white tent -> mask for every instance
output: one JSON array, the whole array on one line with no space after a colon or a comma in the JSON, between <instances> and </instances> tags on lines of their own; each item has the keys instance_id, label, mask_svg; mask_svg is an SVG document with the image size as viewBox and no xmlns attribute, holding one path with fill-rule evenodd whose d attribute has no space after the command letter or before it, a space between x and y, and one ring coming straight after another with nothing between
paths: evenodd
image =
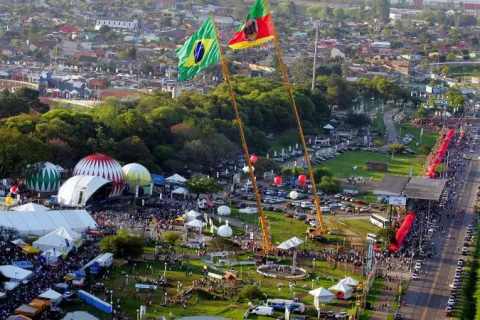
<instances>
[{"instance_id":1,"label":"white tent","mask_svg":"<svg viewBox=\"0 0 480 320\"><path fill-rule=\"evenodd\" d=\"M313 298L318 301L324 303L329 303L333 301L335 297L335 295L330 292L326 289L322 287L319 288L314 290L309 291L309 294L315 297Z\"/></svg>"},{"instance_id":2,"label":"white tent","mask_svg":"<svg viewBox=\"0 0 480 320\"><path fill-rule=\"evenodd\" d=\"M359 281L358 281L355 279L351 277L347 277L345 278L341 280L340 279L340 283L342 283L349 286L353 286L355 287L359 285Z\"/></svg>"},{"instance_id":3,"label":"white tent","mask_svg":"<svg viewBox=\"0 0 480 320\"><path fill-rule=\"evenodd\" d=\"M187 180L187 179L177 174L175 174L165 179L166 183L178 184L182 184L186 182Z\"/></svg>"},{"instance_id":4,"label":"white tent","mask_svg":"<svg viewBox=\"0 0 480 320\"><path fill-rule=\"evenodd\" d=\"M83 311L76 311L66 314L65 317L61 320L97 320L100 319L87 312Z\"/></svg>"},{"instance_id":5,"label":"white tent","mask_svg":"<svg viewBox=\"0 0 480 320\"><path fill-rule=\"evenodd\" d=\"M178 194L185 195L189 194L189 192L186 188L180 187L176 188L176 189L172 191L172 195L174 194Z\"/></svg>"},{"instance_id":6,"label":"white tent","mask_svg":"<svg viewBox=\"0 0 480 320\"><path fill-rule=\"evenodd\" d=\"M21 239L17 239L10 242L13 244L18 245L27 245L27 243Z\"/></svg>"},{"instance_id":7,"label":"white tent","mask_svg":"<svg viewBox=\"0 0 480 320\"><path fill-rule=\"evenodd\" d=\"M185 226L195 228L201 229L204 225L204 222L203 224L200 220L194 219L196 220L193 220L185 224Z\"/></svg>"},{"instance_id":8,"label":"white tent","mask_svg":"<svg viewBox=\"0 0 480 320\"><path fill-rule=\"evenodd\" d=\"M79 175L70 178L61 186L58 193L58 197L57 201L61 204L67 206L85 206L85 204L94 193L103 186L111 182L110 181L96 176L85 176Z\"/></svg>"},{"instance_id":9,"label":"white tent","mask_svg":"<svg viewBox=\"0 0 480 320\"><path fill-rule=\"evenodd\" d=\"M57 304L61 302L63 295L54 290L50 289L48 289L48 290L39 295L39 298L46 300L48 299L49 300L53 303L51 304Z\"/></svg>"},{"instance_id":10,"label":"white tent","mask_svg":"<svg viewBox=\"0 0 480 320\"><path fill-rule=\"evenodd\" d=\"M55 250L52 248L42 253L41 256L45 257L46 259L46 263L49 264L56 263L61 255L62 257L62 252Z\"/></svg>"},{"instance_id":11,"label":"white tent","mask_svg":"<svg viewBox=\"0 0 480 320\"><path fill-rule=\"evenodd\" d=\"M11 279L11 282L20 282L28 278L32 275L32 271L30 271L11 265L2 265L4 266L0 266L0 273L5 277Z\"/></svg>"},{"instance_id":12,"label":"white tent","mask_svg":"<svg viewBox=\"0 0 480 320\"><path fill-rule=\"evenodd\" d=\"M70 241L74 241L80 239L81 237L82 236L78 233L70 229L66 229L65 227L61 227L53 231L53 233L57 234L66 239Z\"/></svg>"},{"instance_id":13,"label":"white tent","mask_svg":"<svg viewBox=\"0 0 480 320\"><path fill-rule=\"evenodd\" d=\"M38 204L30 203L26 203L28 204L20 205L21 206L10 208L14 211L29 212L40 212L49 211L50 209L44 206Z\"/></svg>"},{"instance_id":14,"label":"white tent","mask_svg":"<svg viewBox=\"0 0 480 320\"><path fill-rule=\"evenodd\" d=\"M33 242L33 246L42 251L46 251L51 249L55 249L55 250L60 252L65 253L69 252L72 248L73 244L69 244L68 248L67 245L67 241L61 236L55 233L50 233L45 236L40 238L37 240Z\"/></svg>"},{"instance_id":15,"label":"white tent","mask_svg":"<svg viewBox=\"0 0 480 320\"><path fill-rule=\"evenodd\" d=\"M226 215L230 215L231 214L231 210L228 206L224 205L217 207L217 211L218 215L222 215L222 216Z\"/></svg>"},{"instance_id":16,"label":"white tent","mask_svg":"<svg viewBox=\"0 0 480 320\"><path fill-rule=\"evenodd\" d=\"M258 212L257 208L255 207L246 207L248 208L239 209L239 211L240 213L253 214Z\"/></svg>"},{"instance_id":17,"label":"white tent","mask_svg":"<svg viewBox=\"0 0 480 320\"><path fill-rule=\"evenodd\" d=\"M19 282L15 282L9 281L10 282L5 282L4 285L4 289L5 291L9 291L14 289L18 286Z\"/></svg>"},{"instance_id":18,"label":"white tent","mask_svg":"<svg viewBox=\"0 0 480 320\"><path fill-rule=\"evenodd\" d=\"M340 282L335 285L330 287L329 290L336 291L344 293L344 295L343 299L349 299L352 295L352 289L348 286L345 284L341 282Z\"/></svg>"},{"instance_id":19,"label":"white tent","mask_svg":"<svg viewBox=\"0 0 480 320\"><path fill-rule=\"evenodd\" d=\"M62 210L60 211L30 212L22 212L0 211L0 226L12 228L18 231L20 236L42 236L59 228L62 227L78 232L83 232L88 228L95 230L98 228L96 223L86 210Z\"/></svg>"},{"instance_id":20,"label":"white tent","mask_svg":"<svg viewBox=\"0 0 480 320\"><path fill-rule=\"evenodd\" d=\"M279 245L278 244L277 249L283 249L287 250L296 247L301 244L305 242L297 237L294 237L290 239L283 242Z\"/></svg>"},{"instance_id":21,"label":"white tent","mask_svg":"<svg viewBox=\"0 0 480 320\"><path fill-rule=\"evenodd\" d=\"M331 125L329 124L326 125L322 128L324 129L331 130L335 128Z\"/></svg>"}]
</instances>

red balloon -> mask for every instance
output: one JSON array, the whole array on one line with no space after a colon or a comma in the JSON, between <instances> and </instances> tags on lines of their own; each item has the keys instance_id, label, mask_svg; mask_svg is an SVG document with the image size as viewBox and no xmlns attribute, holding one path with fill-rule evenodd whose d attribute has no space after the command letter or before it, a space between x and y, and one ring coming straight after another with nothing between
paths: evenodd
<instances>
[{"instance_id":1,"label":"red balloon","mask_svg":"<svg viewBox=\"0 0 480 320\"><path fill-rule=\"evenodd\" d=\"M259 158L255 155L252 155L250 158L250 162L253 163L257 163L258 159Z\"/></svg>"},{"instance_id":2,"label":"red balloon","mask_svg":"<svg viewBox=\"0 0 480 320\"><path fill-rule=\"evenodd\" d=\"M276 185L280 185L282 182L283 181L281 177L279 176L278 176L274 178L274 182Z\"/></svg>"},{"instance_id":3,"label":"red balloon","mask_svg":"<svg viewBox=\"0 0 480 320\"><path fill-rule=\"evenodd\" d=\"M12 193L16 194L18 191L18 187L16 186L12 186L10 190Z\"/></svg>"},{"instance_id":4,"label":"red balloon","mask_svg":"<svg viewBox=\"0 0 480 320\"><path fill-rule=\"evenodd\" d=\"M306 175L302 175L304 174L300 175L298 179L300 183L305 183L307 179Z\"/></svg>"}]
</instances>

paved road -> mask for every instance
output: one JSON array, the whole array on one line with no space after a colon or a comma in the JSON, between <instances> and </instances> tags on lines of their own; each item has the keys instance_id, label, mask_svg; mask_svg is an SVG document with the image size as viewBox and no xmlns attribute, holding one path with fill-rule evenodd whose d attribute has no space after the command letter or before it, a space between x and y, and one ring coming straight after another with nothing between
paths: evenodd
<instances>
[{"instance_id":1,"label":"paved road","mask_svg":"<svg viewBox=\"0 0 480 320\"><path fill-rule=\"evenodd\" d=\"M465 183L460 191L459 206L466 210L466 214L460 214L456 220L443 218L442 222L446 235L442 236L437 232L435 241L439 255L436 259L428 259L426 265L427 275L421 274L418 280L411 281L405 298L407 306L400 309L404 319L421 320L449 319L444 314L450 292L449 284L453 281L458 260L461 256L456 249L463 246L463 239L466 232L466 226L472 222L474 215L472 209L476 196L476 190L480 180L479 161L472 161L467 166Z\"/></svg>"},{"instance_id":2,"label":"paved road","mask_svg":"<svg viewBox=\"0 0 480 320\"><path fill-rule=\"evenodd\" d=\"M386 127L387 135L387 143L381 148L384 149L388 149L390 144L389 141L395 141L397 137L397 131L394 123L392 117L395 113L397 111L396 109L392 109L385 112L384 113L384 122Z\"/></svg>"}]
</instances>

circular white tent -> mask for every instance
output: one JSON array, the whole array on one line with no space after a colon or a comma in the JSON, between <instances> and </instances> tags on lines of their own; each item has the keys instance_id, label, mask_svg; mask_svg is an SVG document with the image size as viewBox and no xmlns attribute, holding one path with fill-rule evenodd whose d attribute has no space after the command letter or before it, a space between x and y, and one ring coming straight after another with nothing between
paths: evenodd
<instances>
[{"instance_id":1,"label":"circular white tent","mask_svg":"<svg viewBox=\"0 0 480 320\"><path fill-rule=\"evenodd\" d=\"M221 216L229 215L231 214L231 210L228 206L224 205L217 207L217 211L218 215L223 215Z\"/></svg>"},{"instance_id":2,"label":"circular white tent","mask_svg":"<svg viewBox=\"0 0 480 320\"><path fill-rule=\"evenodd\" d=\"M228 225L228 221L226 224L219 227L217 233L220 237L227 238L231 237L233 235L233 231L231 227Z\"/></svg>"}]
</instances>

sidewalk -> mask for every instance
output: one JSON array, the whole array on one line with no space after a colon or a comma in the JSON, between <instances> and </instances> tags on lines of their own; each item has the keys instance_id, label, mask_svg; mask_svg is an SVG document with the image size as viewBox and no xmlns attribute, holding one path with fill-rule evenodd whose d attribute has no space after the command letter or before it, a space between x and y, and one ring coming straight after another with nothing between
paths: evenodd
<instances>
[{"instance_id":1,"label":"sidewalk","mask_svg":"<svg viewBox=\"0 0 480 320\"><path fill-rule=\"evenodd\" d=\"M374 306L376 309L370 319L373 320L383 320L387 319L388 314L393 315L395 314L396 310L392 310L393 302L396 298L398 301L399 283L396 281L387 281L385 278L385 285L374 304ZM385 290L385 287L391 288L391 290Z\"/></svg>"}]
</instances>

